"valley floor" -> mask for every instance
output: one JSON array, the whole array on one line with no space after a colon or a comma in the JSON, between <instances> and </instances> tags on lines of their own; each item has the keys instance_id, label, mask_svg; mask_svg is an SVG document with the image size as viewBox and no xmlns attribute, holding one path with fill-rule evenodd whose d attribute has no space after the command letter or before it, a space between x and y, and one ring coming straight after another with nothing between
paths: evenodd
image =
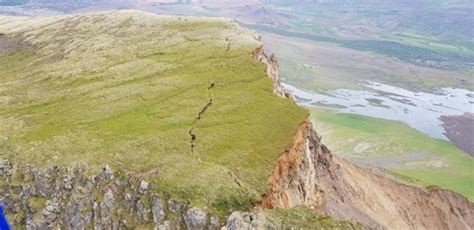
<instances>
[{"instance_id":1,"label":"valley floor","mask_svg":"<svg viewBox=\"0 0 474 230\"><path fill-rule=\"evenodd\" d=\"M373 167L381 167L393 171L395 176L413 183L425 186L434 185L449 189L465 196L474 202L474 159L463 151L447 141L433 139L426 135L400 122L393 121L352 114L339 113L332 110L322 109L311 109L311 116L316 128L323 136L323 140L335 154L350 160L356 163Z\"/></svg>"}]
</instances>

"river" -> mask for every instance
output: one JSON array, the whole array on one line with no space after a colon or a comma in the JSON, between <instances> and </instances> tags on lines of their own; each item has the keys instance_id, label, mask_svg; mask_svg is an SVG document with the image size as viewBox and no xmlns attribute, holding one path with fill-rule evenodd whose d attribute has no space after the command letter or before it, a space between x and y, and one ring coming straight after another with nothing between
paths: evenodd
<instances>
[{"instance_id":1,"label":"river","mask_svg":"<svg viewBox=\"0 0 474 230\"><path fill-rule=\"evenodd\" d=\"M307 91L299 89L289 84L283 85L294 94L299 104L307 107L324 108L330 108L340 112L358 114L373 117L399 121L403 122L412 127L436 139L448 140L445 134L442 126L442 122L439 118L443 115L460 115L466 112L474 112L474 92L468 90L455 88L441 88L433 90L432 93L418 92L414 92L401 88L375 82L367 82L364 86L367 90L359 90L339 89L332 91L321 93Z\"/></svg>"}]
</instances>

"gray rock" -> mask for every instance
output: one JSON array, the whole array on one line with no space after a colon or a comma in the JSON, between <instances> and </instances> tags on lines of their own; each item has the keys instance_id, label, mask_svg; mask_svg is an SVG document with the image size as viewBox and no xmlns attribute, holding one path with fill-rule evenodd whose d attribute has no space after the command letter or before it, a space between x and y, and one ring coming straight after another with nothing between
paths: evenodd
<instances>
[{"instance_id":1,"label":"gray rock","mask_svg":"<svg viewBox=\"0 0 474 230\"><path fill-rule=\"evenodd\" d=\"M243 214L237 211L235 211L228 217L226 225L227 230L238 230L243 228L247 228L250 226L244 222Z\"/></svg>"},{"instance_id":2,"label":"gray rock","mask_svg":"<svg viewBox=\"0 0 474 230\"><path fill-rule=\"evenodd\" d=\"M93 202L93 215L94 230L100 230L102 229L101 218L101 212L99 204L97 202Z\"/></svg>"},{"instance_id":3,"label":"gray rock","mask_svg":"<svg viewBox=\"0 0 474 230\"><path fill-rule=\"evenodd\" d=\"M257 212L257 213L252 214L252 217L251 226L256 229L277 229L277 228L274 224L267 220L266 216L261 212Z\"/></svg>"},{"instance_id":4,"label":"gray rock","mask_svg":"<svg viewBox=\"0 0 474 230\"><path fill-rule=\"evenodd\" d=\"M42 212L46 225L50 227L54 225L53 224L56 220L61 211L58 202L54 200L48 200L47 202L46 200L46 206L45 208Z\"/></svg>"},{"instance_id":5,"label":"gray rock","mask_svg":"<svg viewBox=\"0 0 474 230\"><path fill-rule=\"evenodd\" d=\"M72 189L74 184L73 177L69 175L65 175L63 178L63 186L64 188L69 190Z\"/></svg>"},{"instance_id":6,"label":"gray rock","mask_svg":"<svg viewBox=\"0 0 474 230\"><path fill-rule=\"evenodd\" d=\"M143 180L140 182L140 192L143 194L147 192L149 185L149 183Z\"/></svg>"},{"instance_id":7,"label":"gray rock","mask_svg":"<svg viewBox=\"0 0 474 230\"><path fill-rule=\"evenodd\" d=\"M217 217L213 216L210 217L210 222L208 228L210 230L219 230L221 227L221 225Z\"/></svg>"},{"instance_id":8,"label":"gray rock","mask_svg":"<svg viewBox=\"0 0 474 230\"><path fill-rule=\"evenodd\" d=\"M84 222L79 215L74 215L70 220L70 229L76 230L80 230L85 229L85 224Z\"/></svg>"},{"instance_id":9,"label":"gray rock","mask_svg":"<svg viewBox=\"0 0 474 230\"><path fill-rule=\"evenodd\" d=\"M164 223L159 225L158 228L158 230L169 230L173 229L172 227L172 223L171 225L170 221L164 221Z\"/></svg>"},{"instance_id":10,"label":"gray rock","mask_svg":"<svg viewBox=\"0 0 474 230\"><path fill-rule=\"evenodd\" d=\"M237 230L244 229L248 230L269 229L277 229L275 225L267 221L267 220L264 214L260 212L254 213L243 213L236 211L235 211L228 217L226 225L226 229L229 230Z\"/></svg>"},{"instance_id":11,"label":"gray rock","mask_svg":"<svg viewBox=\"0 0 474 230\"><path fill-rule=\"evenodd\" d=\"M86 189L91 190L93 187L94 186L93 181L88 179L88 180L85 181L84 186Z\"/></svg>"},{"instance_id":12,"label":"gray rock","mask_svg":"<svg viewBox=\"0 0 474 230\"><path fill-rule=\"evenodd\" d=\"M10 176L12 175L13 165L7 160L0 160L0 176L6 176L4 177Z\"/></svg>"},{"instance_id":13,"label":"gray rock","mask_svg":"<svg viewBox=\"0 0 474 230\"><path fill-rule=\"evenodd\" d=\"M27 220L26 226L26 230L45 230L52 229L50 228L45 224L47 223L39 223L32 220Z\"/></svg>"},{"instance_id":14,"label":"gray rock","mask_svg":"<svg viewBox=\"0 0 474 230\"><path fill-rule=\"evenodd\" d=\"M112 230L119 230L120 228L120 222L113 222L112 225Z\"/></svg>"},{"instance_id":15,"label":"gray rock","mask_svg":"<svg viewBox=\"0 0 474 230\"><path fill-rule=\"evenodd\" d=\"M103 225L106 229L110 229L110 227L112 224L112 222L111 209L110 209L102 202L103 203L99 203L100 211L100 221L101 225Z\"/></svg>"},{"instance_id":16,"label":"gray rock","mask_svg":"<svg viewBox=\"0 0 474 230\"><path fill-rule=\"evenodd\" d=\"M8 195L6 196L1 196L0 202L1 201L2 204L6 206L4 207L12 211L17 212L19 211L19 207L13 199L11 199Z\"/></svg>"},{"instance_id":17,"label":"gray rock","mask_svg":"<svg viewBox=\"0 0 474 230\"><path fill-rule=\"evenodd\" d=\"M184 205L172 199L168 200L168 209L172 212L176 214L180 213Z\"/></svg>"},{"instance_id":18,"label":"gray rock","mask_svg":"<svg viewBox=\"0 0 474 230\"><path fill-rule=\"evenodd\" d=\"M71 205L67 207L65 213L64 212L65 218L64 216L65 221L71 229L83 229L84 227L84 223L80 215L80 207L79 203L74 202L70 202Z\"/></svg>"},{"instance_id":19,"label":"gray rock","mask_svg":"<svg viewBox=\"0 0 474 230\"><path fill-rule=\"evenodd\" d=\"M108 164L103 168L103 173L105 177L105 178L110 180L114 178L114 174L110 168Z\"/></svg>"},{"instance_id":20,"label":"gray rock","mask_svg":"<svg viewBox=\"0 0 474 230\"><path fill-rule=\"evenodd\" d=\"M93 212L87 212L84 217L83 220L86 226L93 222Z\"/></svg>"},{"instance_id":21,"label":"gray rock","mask_svg":"<svg viewBox=\"0 0 474 230\"><path fill-rule=\"evenodd\" d=\"M106 193L104 195L103 201L104 205L108 208L107 209L111 210L113 208L115 200L114 197L113 193L111 189L108 189Z\"/></svg>"},{"instance_id":22,"label":"gray rock","mask_svg":"<svg viewBox=\"0 0 474 230\"><path fill-rule=\"evenodd\" d=\"M150 210L146 207L145 206L141 200L139 200L136 205L137 211L138 216L144 221L147 222L149 218L149 214Z\"/></svg>"},{"instance_id":23,"label":"gray rock","mask_svg":"<svg viewBox=\"0 0 474 230\"><path fill-rule=\"evenodd\" d=\"M49 181L48 174L44 173L46 174L41 173L40 171L36 169L32 169L33 178L36 190L41 196L48 197L51 195L53 187L49 184Z\"/></svg>"},{"instance_id":24,"label":"gray rock","mask_svg":"<svg viewBox=\"0 0 474 230\"><path fill-rule=\"evenodd\" d=\"M186 225L189 230L203 230L206 226L206 214L202 209L196 208L191 208L186 212L185 221Z\"/></svg>"},{"instance_id":25,"label":"gray rock","mask_svg":"<svg viewBox=\"0 0 474 230\"><path fill-rule=\"evenodd\" d=\"M129 193L125 193L123 202L124 202L125 207L130 208L133 206L133 198L131 194Z\"/></svg>"},{"instance_id":26,"label":"gray rock","mask_svg":"<svg viewBox=\"0 0 474 230\"><path fill-rule=\"evenodd\" d=\"M160 198L158 197L153 197L152 200L152 208L153 220L155 224L159 224L160 223L164 220L165 215L162 202Z\"/></svg>"}]
</instances>

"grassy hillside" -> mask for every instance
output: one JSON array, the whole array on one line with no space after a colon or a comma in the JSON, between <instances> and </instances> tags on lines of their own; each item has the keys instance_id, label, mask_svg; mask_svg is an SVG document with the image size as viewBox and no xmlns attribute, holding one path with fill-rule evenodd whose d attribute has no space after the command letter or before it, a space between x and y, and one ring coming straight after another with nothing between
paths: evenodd
<instances>
[{"instance_id":1,"label":"grassy hillside","mask_svg":"<svg viewBox=\"0 0 474 230\"><path fill-rule=\"evenodd\" d=\"M38 167L53 165L86 165L90 172L97 172L105 165L157 183L160 192L172 194L178 199L189 200L194 205L225 213L233 209L247 207L266 191L268 177L277 158L292 142L292 137L298 126L308 114L307 110L297 107L292 101L273 96L271 80L264 73L265 65L251 60L251 52L260 45L253 37L252 33L227 20L161 16L133 11L121 11L78 15L30 18L0 17L0 32L10 39L16 39L18 50L0 55L0 133L4 141L0 144L0 159L8 159L18 165L31 164Z\"/></svg>"},{"instance_id":2,"label":"grassy hillside","mask_svg":"<svg viewBox=\"0 0 474 230\"><path fill-rule=\"evenodd\" d=\"M459 193L474 201L474 159L447 141L435 140L399 122L367 117L359 115L336 113L326 110L314 110L310 112L316 127L323 136L323 140L335 154L348 158L358 163L387 168L399 174L406 179L425 185L436 185Z\"/></svg>"},{"instance_id":3,"label":"grassy hillside","mask_svg":"<svg viewBox=\"0 0 474 230\"><path fill-rule=\"evenodd\" d=\"M328 216L319 216L311 209L307 207L303 206L297 206L289 209L267 209L263 211L267 221L273 223L277 229L290 229L294 228L301 229L341 229L339 230L348 229L369 229L353 222L341 220L336 220Z\"/></svg>"}]
</instances>

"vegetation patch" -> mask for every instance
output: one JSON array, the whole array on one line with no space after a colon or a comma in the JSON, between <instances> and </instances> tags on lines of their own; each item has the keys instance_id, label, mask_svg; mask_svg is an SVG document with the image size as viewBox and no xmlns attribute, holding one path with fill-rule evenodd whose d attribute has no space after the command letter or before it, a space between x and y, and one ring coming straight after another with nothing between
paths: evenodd
<instances>
[{"instance_id":1,"label":"vegetation patch","mask_svg":"<svg viewBox=\"0 0 474 230\"><path fill-rule=\"evenodd\" d=\"M350 48L356 50L373 52L395 58L409 63L436 68L452 70L453 69L466 69L473 67L469 64L473 62L474 58L469 52L452 52L445 49L434 48L425 46L415 46L405 42L378 40L346 40L332 37L313 34L309 33L295 32L280 29L264 25L249 25L250 27L260 31L273 33L289 37L293 37L306 39L319 42L333 43L343 47Z\"/></svg>"},{"instance_id":2,"label":"vegetation patch","mask_svg":"<svg viewBox=\"0 0 474 230\"><path fill-rule=\"evenodd\" d=\"M437 140L431 138L402 123L398 122L352 114L335 113L328 110L312 109L311 116L319 133L323 134L324 143L336 154L353 160L360 163L381 167L385 167L395 172L394 175L411 182L423 185L436 185L459 193L474 201L474 185L473 181L474 175L474 159L447 141Z\"/></svg>"},{"instance_id":3,"label":"vegetation patch","mask_svg":"<svg viewBox=\"0 0 474 230\"><path fill-rule=\"evenodd\" d=\"M293 228L302 229L366 229L366 228L358 224L349 221L337 220L331 217L327 216L320 216L313 210L305 206L298 206L288 209L277 209L265 210L264 212L267 218L275 224L278 229L295 229Z\"/></svg>"},{"instance_id":4,"label":"vegetation patch","mask_svg":"<svg viewBox=\"0 0 474 230\"><path fill-rule=\"evenodd\" d=\"M200 206L223 214L238 209L244 209L257 201L266 190L268 177L278 156L291 145L298 126L308 114L307 110L299 107L290 100L274 97L271 80L265 74L266 65L252 61L251 52L261 44L253 38L254 34L225 19L177 18L130 11L119 11L40 19L28 19L15 23L1 22L1 30L27 37L39 47L30 53L21 52L0 56L0 98L9 98L7 103L0 103L0 132L9 150L0 153L0 159L7 159L18 165L30 164L42 168L51 165L87 165L89 172L99 172L106 163L113 169L121 169L131 174L157 183L157 190L191 202L192 206ZM191 152L189 132L190 128L196 138ZM204 113L200 113L212 97L212 106L207 106ZM199 122L194 122L200 116Z\"/></svg>"}]
</instances>

